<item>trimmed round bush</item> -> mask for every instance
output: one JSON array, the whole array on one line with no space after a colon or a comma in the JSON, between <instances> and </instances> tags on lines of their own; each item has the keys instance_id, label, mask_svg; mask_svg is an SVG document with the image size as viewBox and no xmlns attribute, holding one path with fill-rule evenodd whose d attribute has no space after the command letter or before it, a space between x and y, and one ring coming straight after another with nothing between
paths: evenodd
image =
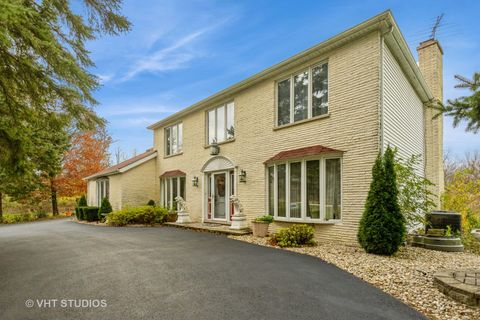
<instances>
[{"instance_id":1,"label":"trimmed round bush","mask_svg":"<svg viewBox=\"0 0 480 320\"><path fill-rule=\"evenodd\" d=\"M304 245L315 245L316 243L314 239L314 228L310 226L303 224L293 225L287 228L283 228L277 231L271 238L272 244L277 245L281 247L298 247Z\"/></svg>"}]
</instances>

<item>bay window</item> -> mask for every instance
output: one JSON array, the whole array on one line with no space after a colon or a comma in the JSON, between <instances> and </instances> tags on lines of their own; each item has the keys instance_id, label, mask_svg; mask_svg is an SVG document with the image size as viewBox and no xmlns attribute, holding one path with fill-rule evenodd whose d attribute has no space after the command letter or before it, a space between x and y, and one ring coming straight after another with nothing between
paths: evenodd
<instances>
[{"instance_id":1,"label":"bay window","mask_svg":"<svg viewBox=\"0 0 480 320\"><path fill-rule=\"evenodd\" d=\"M101 179L96 181L97 189L97 205L101 207L101 203L104 198L109 198L109 180L107 179Z\"/></svg>"},{"instance_id":2,"label":"bay window","mask_svg":"<svg viewBox=\"0 0 480 320\"><path fill-rule=\"evenodd\" d=\"M322 157L310 159L295 160L268 165L267 170L268 183L267 192L267 202L268 208L267 212L278 220L316 222L341 220L341 158L337 157Z\"/></svg>"},{"instance_id":3,"label":"bay window","mask_svg":"<svg viewBox=\"0 0 480 320\"><path fill-rule=\"evenodd\" d=\"M165 129L165 154L166 156L178 154L182 152L183 146L183 127L182 123L178 123Z\"/></svg>"},{"instance_id":4,"label":"bay window","mask_svg":"<svg viewBox=\"0 0 480 320\"><path fill-rule=\"evenodd\" d=\"M174 177L161 178L160 184L161 188L161 204L163 207L176 210L176 204L175 197L179 196L186 200L185 189L185 183L186 179L185 176L180 176Z\"/></svg>"},{"instance_id":5,"label":"bay window","mask_svg":"<svg viewBox=\"0 0 480 320\"><path fill-rule=\"evenodd\" d=\"M279 126L327 114L328 112L328 64L325 63L308 68L299 73L294 74L287 78L277 82L277 125Z\"/></svg>"},{"instance_id":6,"label":"bay window","mask_svg":"<svg viewBox=\"0 0 480 320\"><path fill-rule=\"evenodd\" d=\"M213 142L217 142L217 143L233 139L235 135L234 118L234 101L215 108L207 112L207 123L208 133L207 131L208 139L207 137L208 144L212 144Z\"/></svg>"}]
</instances>

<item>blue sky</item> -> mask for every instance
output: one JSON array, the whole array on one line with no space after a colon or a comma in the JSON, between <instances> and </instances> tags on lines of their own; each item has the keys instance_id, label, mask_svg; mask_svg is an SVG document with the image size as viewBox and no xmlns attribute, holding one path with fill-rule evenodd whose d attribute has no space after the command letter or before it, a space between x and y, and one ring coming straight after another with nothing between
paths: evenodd
<instances>
[{"instance_id":1,"label":"blue sky","mask_svg":"<svg viewBox=\"0 0 480 320\"><path fill-rule=\"evenodd\" d=\"M467 92L455 88L454 73L470 77L476 71L480 71L480 34L478 24L479 1L260 1L190 1L126 0L122 11L134 25L130 33L117 37L103 37L87 45L97 66L92 71L102 79L103 86L94 94L100 104L95 110L108 121L108 130L114 139L113 150L119 147L127 156L135 152L140 153L153 145L153 135L147 126L212 94L314 45L387 9L391 9L412 51L416 58L415 48L420 41L427 39L436 16L445 13L444 23L439 32L438 38L444 50L444 99L454 98ZM444 151L459 158L466 152L480 151L480 134L465 133L463 126L452 128L451 119L446 118L444 122Z\"/></svg>"}]
</instances>

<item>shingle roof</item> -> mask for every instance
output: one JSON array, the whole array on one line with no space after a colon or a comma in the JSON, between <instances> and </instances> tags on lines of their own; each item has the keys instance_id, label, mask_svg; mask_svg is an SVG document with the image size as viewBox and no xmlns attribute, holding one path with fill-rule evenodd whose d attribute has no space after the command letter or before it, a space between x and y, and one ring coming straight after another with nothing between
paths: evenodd
<instances>
[{"instance_id":1,"label":"shingle roof","mask_svg":"<svg viewBox=\"0 0 480 320\"><path fill-rule=\"evenodd\" d=\"M183 171L179 170L174 170L170 171L167 171L163 173L160 177L166 178L167 177L186 176L184 175L186 175Z\"/></svg>"},{"instance_id":2,"label":"shingle roof","mask_svg":"<svg viewBox=\"0 0 480 320\"><path fill-rule=\"evenodd\" d=\"M343 151L327 147L320 145L311 146L295 149L280 152L275 155L264 162L266 164L272 162L281 160L297 158L325 153L343 153Z\"/></svg>"},{"instance_id":3,"label":"shingle roof","mask_svg":"<svg viewBox=\"0 0 480 320\"><path fill-rule=\"evenodd\" d=\"M112 174L119 173L121 169L122 169L132 164L156 153L156 151L152 149L150 149L145 152L136 156L119 163L113 166L107 168L88 177L84 178L86 180L102 176L110 175Z\"/></svg>"}]
</instances>

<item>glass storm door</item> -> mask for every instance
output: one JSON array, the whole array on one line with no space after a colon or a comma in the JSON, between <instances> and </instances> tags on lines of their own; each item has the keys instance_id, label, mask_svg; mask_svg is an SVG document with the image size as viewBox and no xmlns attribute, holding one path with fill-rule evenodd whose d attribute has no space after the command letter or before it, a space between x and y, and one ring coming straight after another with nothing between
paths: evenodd
<instances>
[{"instance_id":1,"label":"glass storm door","mask_svg":"<svg viewBox=\"0 0 480 320\"><path fill-rule=\"evenodd\" d=\"M217 173L213 174L213 178L212 181L213 185L211 189L212 193L213 204L213 219L226 220L226 209L228 201L227 196L226 175L225 171L221 173Z\"/></svg>"},{"instance_id":2,"label":"glass storm door","mask_svg":"<svg viewBox=\"0 0 480 320\"><path fill-rule=\"evenodd\" d=\"M234 173L233 169L228 171L223 171L211 173L207 173L205 176L207 182L206 185L206 204L205 219L210 220L215 220L230 221L234 211L233 203L230 202L230 197L235 194L234 186L235 184Z\"/></svg>"}]
</instances>

